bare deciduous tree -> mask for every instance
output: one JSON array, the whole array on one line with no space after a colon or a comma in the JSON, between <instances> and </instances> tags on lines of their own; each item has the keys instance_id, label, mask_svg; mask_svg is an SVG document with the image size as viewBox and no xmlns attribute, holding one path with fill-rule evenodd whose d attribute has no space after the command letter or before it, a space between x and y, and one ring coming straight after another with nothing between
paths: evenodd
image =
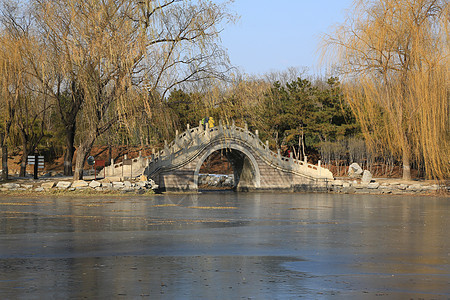
<instances>
[{"instance_id":1,"label":"bare deciduous tree","mask_svg":"<svg viewBox=\"0 0 450 300\"><path fill-rule=\"evenodd\" d=\"M167 0L163 1L151 1L109 0L100 2L85 0L67 0L59 1L35 0L33 4L36 18L43 30L43 38L50 54L48 64L54 64L53 73L53 83L47 86L59 103L64 91L69 91L71 98L66 110L60 109L62 118L67 118L67 123L78 129L79 146L77 152L74 179L82 178L83 165L96 138L107 130L119 119L128 120L137 107L131 102L139 95L143 95L149 100L143 102L143 108L151 115L155 96L162 100L170 90L179 84L204 80L211 78L221 78L229 70L225 52L217 44L219 31L217 26L232 17L226 11L227 3L218 5L208 1ZM35 68L37 76L43 82L44 76ZM81 124L75 126L76 121L83 120ZM68 119L76 114L78 118Z\"/></svg>"}]
</instances>

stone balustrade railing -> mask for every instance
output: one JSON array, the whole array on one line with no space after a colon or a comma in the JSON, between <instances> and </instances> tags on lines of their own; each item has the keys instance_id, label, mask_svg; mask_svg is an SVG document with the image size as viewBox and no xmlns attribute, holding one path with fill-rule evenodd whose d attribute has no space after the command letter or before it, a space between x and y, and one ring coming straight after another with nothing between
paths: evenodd
<instances>
[{"instance_id":1,"label":"stone balustrade railing","mask_svg":"<svg viewBox=\"0 0 450 300\"><path fill-rule=\"evenodd\" d=\"M178 166L191 160L210 144L221 140L224 144L225 149L228 142L234 139L249 145L258 153L261 158L273 166L314 178L321 178L334 179L332 174L328 169L320 167L320 160L318 166L311 164L306 161L297 160L292 157L282 157L278 149L278 154L270 150L268 143L264 143L259 139L258 132L253 133L249 131L245 124L245 128L238 127L233 123L231 126L224 125L220 121L218 126L204 129L201 125L192 129L188 127L186 131L181 134L177 133L175 139L169 144L165 144L164 149L152 155L149 161L149 168L145 174L151 175L163 168L169 167Z\"/></svg>"},{"instance_id":2,"label":"stone balustrade railing","mask_svg":"<svg viewBox=\"0 0 450 300\"><path fill-rule=\"evenodd\" d=\"M106 177L112 177L131 178L136 177L143 174L148 165L149 160L147 157L143 157L139 151L139 156L132 159L128 159L125 155L124 160L129 162L125 164L123 161L118 163L114 163L114 160L111 160L111 165L106 167L105 168L105 173Z\"/></svg>"},{"instance_id":3,"label":"stone balustrade railing","mask_svg":"<svg viewBox=\"0 0 450 300\"><path fill-rule=\"evenodd\" d=\"M124 165L123 162L114 164L113 161L110 166L106 168L106 176L135 177L144 173L150 176L155 173L164 168L171 168L188 162L195 158L200 152L214 142L223 142L226 149L228 143L234 140L249 145L252 149L258 153L261 158L274 167L293 172L316 179L319 178L334 179L332 174L328 169L320 167L320 160L318 166L309 163L305 160L297 160L292 157L287 157L281 156L280 151L276 153L269 149L268 142L264 143L259 139L258 130L254 134L248 130L247 125L243 128L235 126L234 122L230 125L224 125L220 121L218 126L211 128L204 128L200 123L198 127L192 128L188 127L186 131L180 134L176 133L175 139L170 143L165 142L164 148L148 157L142 157L141 154L136 158L132 159L130 164Z\"/></svg>"}]
</instances>

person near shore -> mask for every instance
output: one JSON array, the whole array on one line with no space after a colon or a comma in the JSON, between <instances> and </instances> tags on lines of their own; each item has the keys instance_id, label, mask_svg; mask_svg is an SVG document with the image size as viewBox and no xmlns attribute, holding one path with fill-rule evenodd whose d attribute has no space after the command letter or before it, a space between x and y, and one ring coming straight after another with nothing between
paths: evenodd
<instances>
[{"instance_id":1,"label":"person near shore","mask_svg":"<svg viewBox=\"0 0 450 300\"><path fill-rule=\"evenodd\" d=\"M204 130L206 129L207 125L209 125L209 117L204 117L203 119L202 117L201 124L202 125Z\"/></svg>"},{"instance_id":2,"label":"person near shore","mask_svg":"<svg viewBox=\"0 0 450 300\"><path fill-rule=\"evenodd\" d=\"M213 128L215 123L215 122L213 118L214 117L209 117L208 122L209 128Z\"/></svg>"}]
</instances>

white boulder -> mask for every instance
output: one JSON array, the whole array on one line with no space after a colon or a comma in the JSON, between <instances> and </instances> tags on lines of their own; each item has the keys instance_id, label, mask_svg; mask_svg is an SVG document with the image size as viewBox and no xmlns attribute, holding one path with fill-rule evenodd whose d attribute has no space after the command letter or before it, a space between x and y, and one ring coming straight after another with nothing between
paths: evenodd
<instances>
[{"instance_id":1,"label":"white boulder","mask_svg":"<svg viewBox=\"0 0 450 300\"><path fill-rule=\"evenodd\" d=\"M93 182L92 180L89 184L89 187L94 188L101 187L102 185L103 184L98 181L93 180Z\"/></svg>"},{"instance_id":2,"label":"white boulder","mask_svg":"<svg viewBox=\"0 0 450 300\"><path fill-rule=\"evenodd\" d=\"M56 188L63 189L68 189L70 186L71 188L72 182L66 181L60 181L56 184Z\"/></svg>"},{"instance_id":3,"label":"white boulder","mask_svg":"<svg viewBox=\"0 0 450 300\"><path fill-rule=\"evenodd\" d=\"M41 184L41 187L44 189L50 189L54 187L55 186L55 182L51 181L47 182L45 182Z\"/></svg>"},{"instance_id":4,"label":"white boulder","mask_svg":"<svg viewBox=\"0 0 450 300\"><path fill-rule=\"evenodd\" d=\"M358 177L360 177L363 173L363 169L356 163L352 163L349 167L348 172L348 176L353 178Z\"/></svg>"},{"instance_id":5,"label":"white boulder","mask_svg":"<svg viewBox=\"0 0 450 300\"><path fill-rule=\"evenodd\" d=\"M73 182L72 185L73 188L80 188L87 187L88 185L88 183L86 181L82 180L77 180Z\"/></svg>"},{"instance_id":6,"label":"white boulder","mask_svg":"<svg viewBox=\"0 0 450 300\"><path fill-rule=\"evenodd\" d=\"M372 179L373 176L372 175L370 171L366 170L364 170L361 181L363 182L361 183L370 183Z\"/></svg>"}]
</instances>

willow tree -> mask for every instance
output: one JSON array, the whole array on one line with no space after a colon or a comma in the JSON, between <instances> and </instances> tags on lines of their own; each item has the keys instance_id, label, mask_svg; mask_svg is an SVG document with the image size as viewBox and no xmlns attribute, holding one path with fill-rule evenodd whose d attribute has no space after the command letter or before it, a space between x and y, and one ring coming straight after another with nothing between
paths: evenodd
<instances>
[{"instance_id":1,"label":"willow tree","mask_svg":"<svg viewBox=\"0 0 450 300\"><path fill-rule=\"evenodd\" d=\"M77 123L77 135L79 142L76 157L74 179L80 179L85 161L97 137L106 131L119 120L129 120L139 107L150 115L155 98L163 99L171 89L182 83L199 81L214 77L220 77L228 70L226 56L217 43L219 30L217 26L230 19L226 9L227 3L218 5L208 1L168 0L155 1L107 0L103 1L89 0L35 0L33 2L36 18L42 29L45 48L50 54L48 64L54 63L53 74L39 74L39 68L35 70L40 78L51 76L55 77L54 84L47 87L57 100L66 91L69 96L69 108L75 108L71 114L69 109L60 114L69 116L78 115L70 120Z\"/></svg>"},{"instance_id":2,"label":"willow tree","mask_svg":"<svg viewBox=\"0 0 450 300\"><path fill-rule=\"evenodd\" d=\"M16 3L12 2L2 2L0 9L0 85L0 115L3 122L0 126L1 131L2 161L3 172L2 177L8 179L8 153L7 146L11 136L21 136L23 149L20 175L25 177L26 160L30 151L33 151L40 139L35 139L30 144L30 137L35 135L31 132L34 124L29 127L30 123L35 123L38 115L41 115L36 108L36 98L31 96L33 92L30 88L29 73L27 67L27 60L24 54L24 49L30 49L34 48L33 38L29 31L30 25L30 19L24 14ZM42 139L43 134L39 135Z\"/></svg>"},{"instance_id":3,"label":"willow tree","mask_svg":"<svg viewBox=\"0 0 450 300\"><path fill-rule=\"evenodd\" d=\"M362 127L369 146L380 142L401 159L403 163L403 179L411 179L410 167L413 160L425 165L427 176L440 179L448 177L450 171L448 158L450 137L449 124L448 81L447 69L449 65L449 46L448 35L449 3L444 0L377 0L365 1L359 0L354 2L354 8L345 23L337 27L334 32L324 37L324 56L337 66L345 83L344 94Z\"/></svg>"},{"instance_id":4,"label":"willow tree","mask_svg":"<svg viewBox=\"0 0 450 300\"><path fill-rule=\"evenodd\" d=\"M50 106L47 98L40 82L36 81L32 74L30 62L42 62L43 51L39 49L35 34L32 29L32 21L29 14L13 3L4 3L1 10L0 21L4 31L4 36L7 40L8 46L5 60L10 65L5 70L4 78L14 78L8 83L6 80L7 89L4 94L10 94L9 97L8 105L14 105L14 113L9 113L10 116L14 115L13 123L9 131L20 140L22 148L22 155L20 169L20 176L26 176L26 171L28 155L33 154L43 138L45 134L45 127Z\"/></svg>"},{"instance_id":5,"label":"willow tree","mask_svg":"<svg viewBox=\"0 0 450 300\"><path fill-rule=\"evenodd\" d=\"M19 96L24 84L24 69L21 60L18 41L12 38L6 31L2 31L0 37L0 100L0 115L2 122L0 126L1 133L0 136L1 137L0 144L2 148L2 179L8 179L8 149L7 145L9 136L14 122Z\"/></svg>"}]
</instances>

